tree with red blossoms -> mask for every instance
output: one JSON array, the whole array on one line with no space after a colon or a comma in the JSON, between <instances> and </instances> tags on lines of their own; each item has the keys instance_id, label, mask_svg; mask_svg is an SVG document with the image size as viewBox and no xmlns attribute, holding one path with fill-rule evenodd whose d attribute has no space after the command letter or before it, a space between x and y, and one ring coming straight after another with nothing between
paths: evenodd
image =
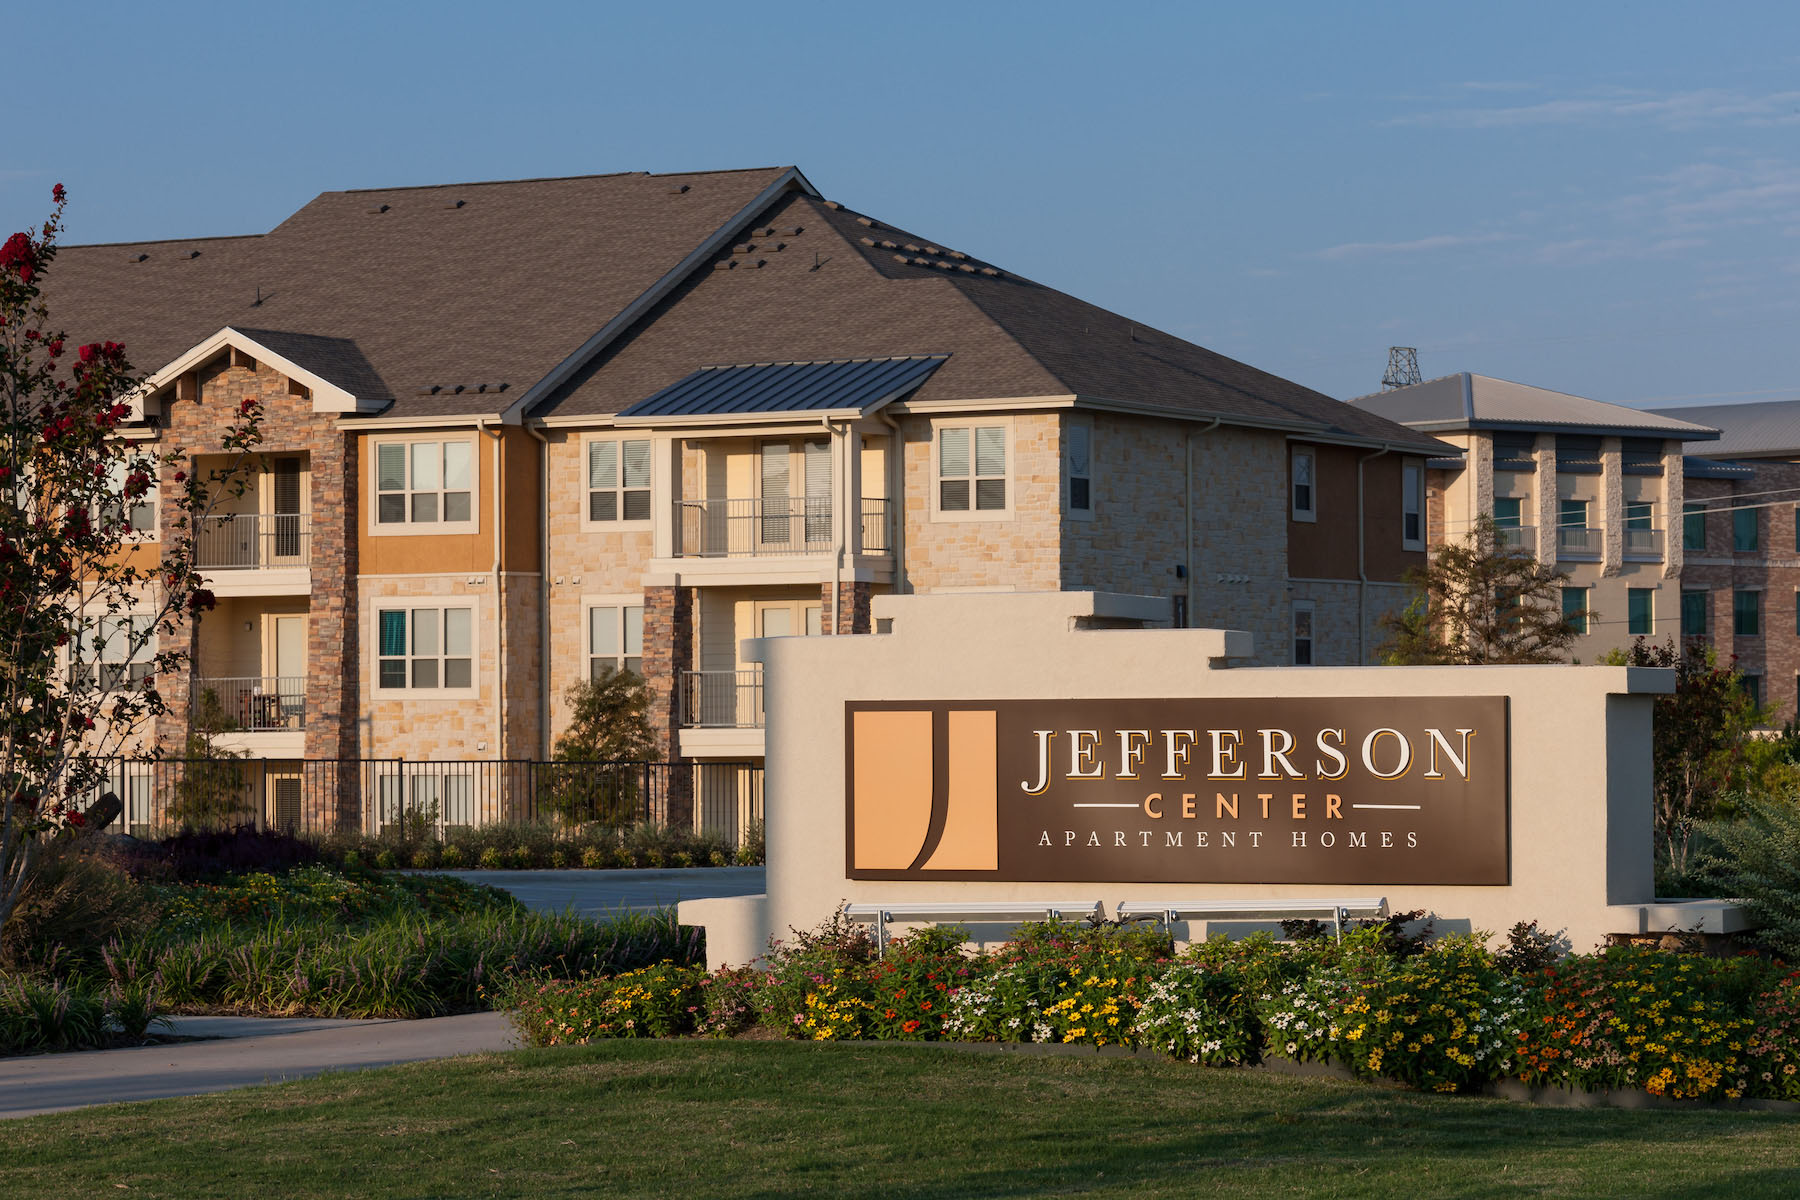
<instances>
[{"instance_id":1,"label":"tree with red blossoms","mask_svg":"<svg viewBox=\"0 0 1800 1200\"><path fill-rule=\"evenodd\" d=\"M157 681L185 668L185 652L172 647L185 624L214 603L195 567L195 529L220 496L243 492L248 455L260 441L260 408L247 401L222 439L233 465L204 479L180 469L180 450L158 449L130 420L145 388L119 343L101 342L71 348L51 326L40 288L55 257L67 197L60 183L53 190L54 209L40 229L12 234L0 246L0 816L0 927L11 917L42 841L84 823L83 810L105 780L107 759L133 746L141 727L166 709ZM162 509L160 545L143 522L153 488Z\"/></svg>"}]
</instances>

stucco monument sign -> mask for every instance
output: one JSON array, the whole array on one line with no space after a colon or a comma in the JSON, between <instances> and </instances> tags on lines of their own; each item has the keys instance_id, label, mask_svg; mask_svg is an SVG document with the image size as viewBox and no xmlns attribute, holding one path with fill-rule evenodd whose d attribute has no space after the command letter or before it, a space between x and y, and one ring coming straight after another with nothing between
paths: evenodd
<instances>
[{"instance_id":1,"label":"stucco monument sign","mask_svg":"<svg viewBox=\"0 0 1800 1200\"><path fill-rule=\"evenodd\" d=\"M1189 699L846 704L846 871L849 879L1114 882L1504 885L1508 882L1506 698L1359 698Z\"/></svg>"},{"instance_id":2,"label":"stucco monument sign","mask_svg":"<svg viewBox=\"0 0 1800 1200\"><path fill-rule=\"evenodd\" d=\"M712 965L753 960L772 936L818 925L843 903L928 912L970 906L1093 908L1202 913L1346 896L1381 896L1393 911L1425 909L1443 929L1504 930L1533 919L1586 950L1608 935L1691 927L1726 933L1739 915L1723 903L1657 901L1652 876L1651 727L1654 695L1673 690L1672 672L1622 667L1241 667L1252 646L1245 632L1168 628L1164 598L1070 593L876 596L875 635L760 639L745 652L765 665L767 894L681 903L681 922L705 927ZM1178 920L1177 939L1203 938L1218 927Z\"/></svg>"}]
</instances>

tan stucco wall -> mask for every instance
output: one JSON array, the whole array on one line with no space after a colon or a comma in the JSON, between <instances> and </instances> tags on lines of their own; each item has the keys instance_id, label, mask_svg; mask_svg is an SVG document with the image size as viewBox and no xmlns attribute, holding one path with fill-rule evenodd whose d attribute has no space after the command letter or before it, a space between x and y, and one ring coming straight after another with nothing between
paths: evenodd
<instances>
[{"instance_id":1,"label":"tan stucco wall","mask_svg":"<svg viewBox=\"0 0 1800 1200\"><path fill-rule=\"evenodd\" d=\"M1668 672L1589 667L1214 669L1234 637L1215 630L1078 630L1077 619L1121 598L1062 592L1056 595L885 597L876 601L876 617L893 619L892 634L846 639L771 639L757 645L767 676L768 893L721 915L718 901L683 918L720 919L720 955L729 924L735 950L761 947L748 934L814 926L843 901L1091 899L1111 905L1122 899L1302 897L1381 893L1393 910L1427 909L1446 927L1502 932L1517 921L1537 919L1584 950L1612 931L1638 931L1652 897L1650 725L1653 695L1673 686ZM1175 697L1506 696L1510 706L1510 884L1502 886L1393 886L1141 884L1123 880L1108 884L882 881L850 880L844 866L845 808L844 703L853 700Z\"/></svg>"}]
</instances>

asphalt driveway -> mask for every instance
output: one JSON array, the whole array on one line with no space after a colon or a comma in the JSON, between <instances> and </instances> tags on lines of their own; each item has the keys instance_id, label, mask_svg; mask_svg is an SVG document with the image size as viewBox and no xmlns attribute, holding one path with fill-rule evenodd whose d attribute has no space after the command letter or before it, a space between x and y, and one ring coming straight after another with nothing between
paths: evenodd
<instances>
[{"instance_id":1,"label":"asphalt driveway","mask_svg":"<svg viewBox=\"0 0 1800 1200\"><path fill-rule=\"evenodd\" d=\"M571 908L582 916L599 917L622 910L641 911L673 906L676 901L759 894L766 890L766 868L744 867L666 869L530 870L488 870L432 872L507 890L533 910L559 913Z\"/></svg>"}]
</instances>

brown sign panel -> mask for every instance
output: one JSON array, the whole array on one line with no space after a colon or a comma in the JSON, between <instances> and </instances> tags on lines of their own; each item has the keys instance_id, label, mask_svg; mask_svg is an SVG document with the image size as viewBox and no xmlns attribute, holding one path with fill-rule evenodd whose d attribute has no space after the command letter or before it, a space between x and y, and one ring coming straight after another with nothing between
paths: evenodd
<instances>
[{"instance_id":1,"label":"brown sign panel","mask_svg":"<svg viewBox=\"0 0 1800 1200\"><path fill-rule=\"evenodd\" d=\"M1508 704L1504 697L1380 697L952 702L852 702L846 704L847 875L856 879L982 879L1013 882L1104 882L1503 885L1509 882Z\"/></svg>"}]
</instances>

